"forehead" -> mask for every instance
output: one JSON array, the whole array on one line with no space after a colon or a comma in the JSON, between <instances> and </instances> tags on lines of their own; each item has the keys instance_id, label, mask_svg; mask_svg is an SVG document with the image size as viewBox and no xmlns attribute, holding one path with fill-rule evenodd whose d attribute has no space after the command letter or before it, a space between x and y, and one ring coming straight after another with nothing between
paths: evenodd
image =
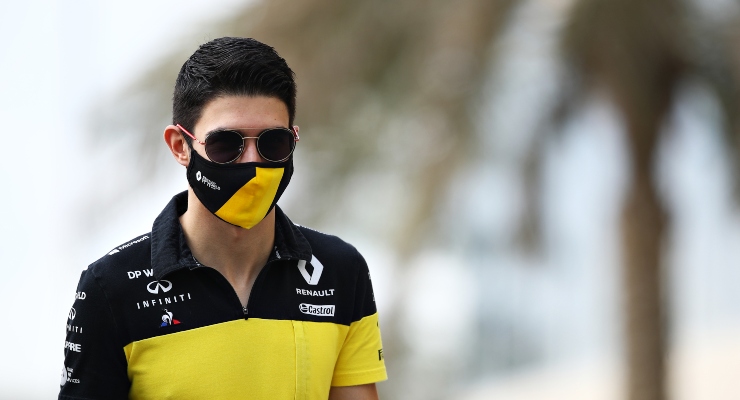
<instances>
[{"instance_id":1,"label":"forehead","mask_svg":"<svg viewBox=\"0 0 740 400\"><path fill-rule=\"evenodd\" d=\"M230 96L218 96L206 104L202 111L201 116L194 128L194 134L203 133L222 128L254 128L289 127L289 115L287 107L281 100L275 97L257 96Z\"/></svg>"}]
</instances>

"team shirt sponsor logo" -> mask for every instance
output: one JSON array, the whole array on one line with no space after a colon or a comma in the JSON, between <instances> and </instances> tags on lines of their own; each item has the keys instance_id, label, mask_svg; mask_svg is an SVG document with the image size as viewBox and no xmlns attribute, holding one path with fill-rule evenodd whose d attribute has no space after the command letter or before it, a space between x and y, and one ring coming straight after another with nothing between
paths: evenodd
<instances>
[{"instance_id":1,"label":"team shirt sponsor logo","mask_svg":"<svg viewBox=\"0 0 740 400\"><path fill-rule=\"evenodd\" d=\"M180 324L180 321L174 318L173 317L173 313L168 311L167 309L164 309L164 315L160 318L162 318L162 322L160 326L161 327L163 327Z\"/></svg>"},{"instance_id":2,"label":"team shirt sponsor logo","mask_svg":"<svg viewBox=\"0 0 740 400\"><path fill-rule=\"evenodd\" d=\"M64 386L67 383L79 384L81 380L74 378L72 378L73 370L72 368L69 368L65 366L64 365L61 376L60 386Z\"/></svg>"},{"instance_id":3,"label":"team shirt sponsor logo","mask_svg":"<svg viewBox=\"0 0 740 400\"><path fill-rule=\"evenodd\" d=\"M201 171L197 171L196 174L196 180L202 183L210 188L214 190L220 190L220 187L213 181L202 175Z\"/></svg>"},{"instance_id":4,"label":"team shirt sponsor logo","mask_svg":"<svg viewBox=\"0 0 740 400\"><path fill-rule=\"evenodd\" d=\"M72 325L68 323L66 326L68 332L82 333L82 327ZM75 292L75 300L82 300L86 299L86 292ZM76 311L73 306L69 312L69 320L72 321L76 316Z\"/></svg>"},{"instance_id":5,"label":"team shirt sponsor logo","mask_svg":"<svg viewBox=\"0 0 740 400\"><path fill-rule=\"evenodd\" d=\"M378 355L379 359L378 359L379 361L383 360L384 356L383 354L383 350L382 348L378 350Z\"/></svg>"},{"instance_id":6,"label":"team shirt sponsor logo","mask_svg":"<svg viewBox=\"0 0 740 400\"><path fill-rule=\"evenodd\" d=\"M335 305L317 305L302 303L298 306L300 311L305 314L319 316L334 316Z\"/></svg>"},{"instance_id":7,"label":"team shirt sponsor logo","mask_svg":"<svg viewBox=\"0 0 740 400\"><path fill-rule=\"evenodd\" d=\"M159 294L160 289L164 293L169 292L172 288L172 283L167 280L162 280L160 281L156 281L150 282L147 286L147 291L153 294Z\"/></svg>"},{"instance_id":8,"label":"team shirt sponsor logo","mask_svg":"<svg viewBox=\"0 0 740 400\"><path fill-rule=\"evenodd\" d=\"M134 240L123 245L119 246L108 253L108 255L113 255L133 245L141 242L150 238L146 235L136 240Z\"/></svg>"},{"instance_id":9,"label":"team shirt sponsor logo","mask_svg":"<svg viewBox=\"0 0 740 400\"><path fill-rule=\"evenodd\" d=\"M310 285L317 285L321 276L324 267L318 259L312 256L312 257L309 263L313 266L313 272L309 274L306 268L306 260L298 260L297 266L301 274L306 281Z\"/></svg>"},{"instance_id":10,"label":"team shirt sponsor logo","mask_svg":"<svg viewBox=\"0 0 740 400\"><path fill-rule=\"evenodd\" d=\"M137 309L143 309L160 305L164 305L182 302L192 299L190 293L186 293L182 294L179 294L157 299L145 300L136 303Z\"/></svg>"},{"instance_id":11,"label":"team shirt sponsor logo","mask_svg":"<svg viewBox=\"0 0 740 400\"><path fill-rule=\"evenodd\" d=\"M79 352L77 353L82 352L81 348L81 344L78 344L67 341L65 341L65 349L69 349L70 351Z\"/></svg>"},{"instance_id":12,"label":"team shirt sponsor logo","mask_svg":"<svg viewBox=\"0 0 740 400\"><path fill-rule=\"evenodd\" d=\"M146 270L138 271L129 271L128 270L127 275L129 279L135 279L141 277L142 275L148 277L152 277L153 275L153 269L144 269Z\"/></svg>"},{"instance_id":13,"label":"team shirt sponsor logo","mask_svg":"<svg viewBox=\"0 0 740 400\"><path fill-rule=\"evenodd\" d=\"M296 288L296 290L297 294L301 295L312 296L321 296L319 297L328 296L333 296L334 294L334 289L320 290L312 290Z\"/></svg>"},{"instance_id":14,"label":"team shirt sponsor logo","mask_svg":"<svg viewBox=\"0 0 740 400\"><path fill-rule=\"evenodd\" d=\"M164 305L182 302L192 299L190 292L186 293L176 294L167 297L157 298L144 300L136 303L137 309L143 309L160 305ZM165 280L161 280L157 281L153 281L147 284L147 291L153 294L163 294L172 290L173 286L172 282Z\"/></svg>"}]
</instances>

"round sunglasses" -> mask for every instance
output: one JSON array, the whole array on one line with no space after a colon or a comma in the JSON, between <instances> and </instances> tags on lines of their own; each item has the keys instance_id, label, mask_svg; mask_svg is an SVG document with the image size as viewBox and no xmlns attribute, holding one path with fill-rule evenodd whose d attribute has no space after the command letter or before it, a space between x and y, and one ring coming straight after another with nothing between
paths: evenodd
<instances>
[{"instance_id":1,"label":"round sunglasses","mask_svg":"<svg viewBox=\"0 0 740 400\"><path fill-rule=\"evenodd\" d=\"M195 136L178 123L177 127L194 140L204 146L207 154L211 161L221 164L228 164L238 160L245 148L244 141L248 139L256 139L256 145L258 152L263 159L270 162L281 162L287 160L292 154L299 139L296 126L293 130L281 127L264 129L256 136L245 136L236 129L227 129L210 132L206 137L204 142L199 141ZM237 128L241 130L252 130L258 128Z\"/></svg>"}]
</instances>

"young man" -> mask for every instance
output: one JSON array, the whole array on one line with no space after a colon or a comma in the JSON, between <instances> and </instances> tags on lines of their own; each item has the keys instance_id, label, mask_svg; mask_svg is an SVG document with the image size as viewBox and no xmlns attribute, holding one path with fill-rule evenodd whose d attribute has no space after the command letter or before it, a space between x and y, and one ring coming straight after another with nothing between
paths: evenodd
<instances>
[{"instance_id":1,"label":"young man","mask_svg":"<svg viewBox=\"0 0 740 400\"><path fill-rule=\"evenodd\" d=\"M176 82L173 100L173 124L165 127L164 138L176 161L185 167L189 188L172 199L153 224L152 231L117 247L83 271L68 321L60 399L212 399L378 399L374 382L386 379L377 314L368 268L357 250L340 239L293 224L275 204L287 186L293 171L292 153L299 138L297 126L293 126L296 89L292 71L274 49L253 39L219 38L203 45L184 63Z\"/></svg>"}]
</instances>

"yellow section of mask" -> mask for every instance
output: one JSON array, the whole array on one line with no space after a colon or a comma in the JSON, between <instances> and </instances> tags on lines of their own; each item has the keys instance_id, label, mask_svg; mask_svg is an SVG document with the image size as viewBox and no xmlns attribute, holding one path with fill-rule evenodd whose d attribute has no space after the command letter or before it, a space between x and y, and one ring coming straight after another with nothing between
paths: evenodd
<instances>
[{"instance_id":1,"label":"yellow section of mask","mask_svg":"<svg viewBox=\"0 0 740 400\"><path fill-rule=\"evenodd\" d=\"M262 220L266 215L274 199L284 172L284 168L258 168L256 170L256 176L248 182L235 193L215 214L220 218L229 223L248 229L254 226Z\"/></svg>"}]
</instances>

